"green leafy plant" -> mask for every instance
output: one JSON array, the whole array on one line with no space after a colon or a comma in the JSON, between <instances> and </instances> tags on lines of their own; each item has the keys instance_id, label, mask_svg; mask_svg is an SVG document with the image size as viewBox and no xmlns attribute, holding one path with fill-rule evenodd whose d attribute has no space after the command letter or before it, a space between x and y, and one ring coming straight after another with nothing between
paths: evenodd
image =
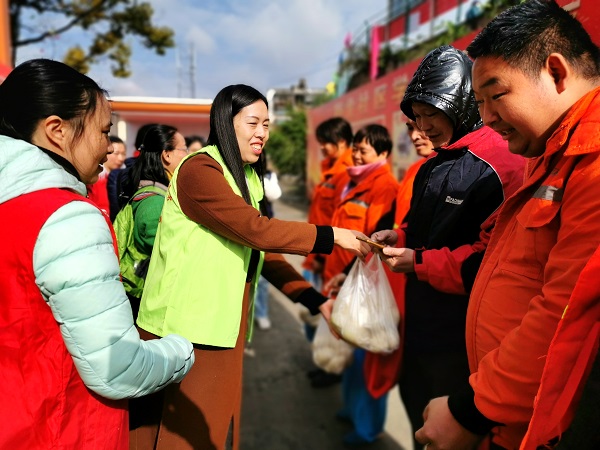
<instances>
[{"instance_id":1,"label":"green leafy plant","mask_svg":"<svg viewBox=\"0 0 600 450\"><path fill-rule=\"evenodd\" d=\"M306 115L303 109L295 109L289 108L287 114L289 119L273 127L270 133L270 137L267 146L267 153L269 158L276 167L280 174L289 174L299 176L301 180L305 180L306 166Z\"/></svg>"},{"instance_id":2,"label":"green leafy plant","mask_svg":"<svg viewBox=\"0 0 600 450\"><path fill-rule=\"evenodd\" d=\"M158 27L152 24L153 9L149 3L132 0L9 0L10 16L10 29L13 48L12 60L14 65L19 48L53 38L77 27L92 33L92 41L86 49L79 45L69 48L64 58L64 62L83 73L87 73L91 65L100 62L105 56L112 62L111 69L114 76L123 78L130 76L129 63L131 52L129 44L125 42L125 37L135 36L141 39L143 45L161 55L165 54L166 49L174 46L174 31L167 27ZM45 13L61 18L63 23L52 29L36 28L36 23L43 23ZM27 17L27 27L24 25Z\"/></svg>"}]
</instances>

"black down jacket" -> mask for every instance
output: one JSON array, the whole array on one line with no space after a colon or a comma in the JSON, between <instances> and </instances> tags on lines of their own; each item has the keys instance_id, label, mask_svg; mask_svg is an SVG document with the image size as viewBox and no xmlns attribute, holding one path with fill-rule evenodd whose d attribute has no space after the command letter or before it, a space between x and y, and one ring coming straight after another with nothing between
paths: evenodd
<instances>
[{"instance_id":1,"label":"black down jacket","mask_svg":"<svg viewBox=\"0 0 600 450\"><path fill-rule=\"evenodd\" d=\"M409 352L425 353L440 352L465 352L465 323L469 292L482 259L486 242L480 242L480 232L485 223L486 231L491 231L497 211L507 197L522 184L524 163L523 158L508 151L507 145L496 132L482 125L471 87L471 61L464 53L450 46L443 46L427 54L407 88L401 107L407 116L413 117L412 102L420 102L429 104L443 111L454 124L453 138L449 146L436 149L437 155L429 159L419 170L415 178L410 208L403 225L407 248L415 249L415 272L407 274L405 297L405 349Z\"/></svg>"}]
</instances>

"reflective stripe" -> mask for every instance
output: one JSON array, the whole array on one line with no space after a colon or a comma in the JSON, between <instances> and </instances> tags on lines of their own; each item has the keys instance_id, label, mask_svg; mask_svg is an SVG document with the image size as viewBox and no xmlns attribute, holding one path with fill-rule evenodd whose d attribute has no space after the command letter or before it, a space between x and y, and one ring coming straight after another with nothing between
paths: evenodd
<instances>
[{"instance_id":1,"label":"reflective stripe","mask_svg":"<svg viewBox=\"0 0 600 450\"><path fill-rule=\"evenodd\" d=\"M325 182L325 183L322 184L322 187L331 189L335 189L335 184Z\"/></svg>"},{"instance_id":2,"label":"reflective stripe","mask_svg":"<svg viewBox=\"0 0 600 450\"><path fill-rule=\"evenodd\" d=\"M532 197L540 199L559 202L562 201L563 196L564 192L564 189L553 186L545 186L543 185L538 188Z\"/></svg>"},{"instance_id":3,"label":"reflective stripe","mask_svg":"<svg viewBox=\"0 0 600 450\"><path fill-rule=\"evenodd\" d=\"M369 208L370 205L364 201L359 199L352 199L347 202L356 204L365 208Z\"/></svg>"}]
</instances>

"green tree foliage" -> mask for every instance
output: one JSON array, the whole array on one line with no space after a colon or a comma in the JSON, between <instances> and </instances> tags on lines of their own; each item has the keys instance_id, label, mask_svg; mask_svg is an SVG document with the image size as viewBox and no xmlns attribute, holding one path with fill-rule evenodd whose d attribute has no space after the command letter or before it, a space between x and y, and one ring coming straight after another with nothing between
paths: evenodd
<instances>
[{"instance_id":1,"label":"green tree foliage","mask_svg":"<svg viewBox=\"0 0 600 450\"><path fill-rule=\"evenodd\" d=\"M287 114L289 119L272 128L267 146L268 156L275 166L280 174L290 174L300 176L301 180L304 180L306 171L306 115L304 111L300 109L296 110L290 108Z\"/></svg>"},{"instance_id":2,"label":"green tree foliage","mask_svg":"<svg viewBox=\"0 0 600 450\"><path fill-rule=\"evenodd\" d=\"M174 31L167 27L155 27L151 21L154 12L149 3L127 0L9 0L10 12L11 36L13 47L12 59L14 65L18 48L58 36L74 28L81 28L93 34L92 41L86 49L78 45L68 50L63 61L83 73L87 73L91 65L100 62L105 56L112 62L111 69L114 76L124 78L130 76L129 61L131 54L130 46L125 42L125 37L134 36L138 37L146 48L153 50L160 55L165 54L166 49L174 46ZM44 16L52 15L62 21L61 25L49 30L45 27L35 25L44 23Z\"/></svg>"}]
</instances>

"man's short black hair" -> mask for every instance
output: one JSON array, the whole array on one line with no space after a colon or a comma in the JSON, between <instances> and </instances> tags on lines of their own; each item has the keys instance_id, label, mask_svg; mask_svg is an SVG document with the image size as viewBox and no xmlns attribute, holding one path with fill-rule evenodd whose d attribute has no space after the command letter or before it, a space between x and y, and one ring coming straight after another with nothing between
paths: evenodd
<instances>
[{"instance_id":1,"label":"man's short black hair","mask_svg":"<svg viewBox=\"0 0 600 450\"><path fill-rule=\"evenodd\" d=\"M537 78L545 63L548 56L552 53L559 53L568 61L579 75L589 79L600 77L600 52L580 22L553 0L530 0L508 9L501 13L484 28L467 48L468 55L474 59L481 57L499 57L512 66L532 76Z\"/></svg>"}]
</instances>

